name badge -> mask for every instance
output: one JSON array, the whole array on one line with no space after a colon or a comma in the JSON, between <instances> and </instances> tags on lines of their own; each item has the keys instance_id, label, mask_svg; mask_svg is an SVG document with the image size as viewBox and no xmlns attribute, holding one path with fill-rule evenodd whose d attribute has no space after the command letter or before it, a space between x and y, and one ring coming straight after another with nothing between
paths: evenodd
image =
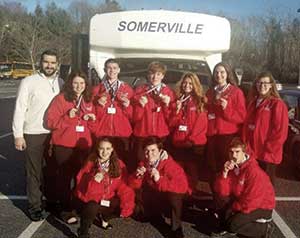
<instances>
[{"instance_id":1,"label":"name badge","mask_svg":"<svg viewBox=\"0 0 300 238\"><path fill-rule=\"evenodd\" d=\"M107 113L110 114L115 114L116 112L116 108L112 107L108 107L107 109Z\"/></svg>"},{"instance_id":2,"label":"name badge","mask_svg":"<svg viewBox=\"0 0 300 238\"><path fill-rule=\"evenodd\" d=\"M211 120L216 118L215 114L214 113L210 113L209 115L208 113L208 120Z\"/></svg>"},{"instance_id":3,"label":"name badge","mask_svg":"<svg viewBox=\"0 0 300 238\"><path fill-rule=\"evenodd\" d=\"M157 107L156 112L160 112L161 111L161 107Z\"/></svg>"},{"instance_id":4,"label":"name badge","mask_svg":"<svg viewBox=\"0 0 300 238\"><path fill-rule=\"evenodd\" d=\"M81 125L77 125L76 128L76 132L84 132L84 126Z\"/></svg>"},{"instance_id":5,"label":"name badge","mask_svg":"<svg viewBox=\"0 0 300 238\"><path fill-rule=\"evenodd\" d=\"M106 207L110 207L110 202L111 201L102 199L100 203L100 205Z\"/></svg>"},{"instance_id":6,"label":"name badge","mask_svg":"<svg viewBox=\"0 0 300 238\"><path fill-rule=\"evenodd\" d=\"M179 125L179 129L178 127L179 131L187 131L187 126L185 125Z\"/></svg>"}]
</instances>

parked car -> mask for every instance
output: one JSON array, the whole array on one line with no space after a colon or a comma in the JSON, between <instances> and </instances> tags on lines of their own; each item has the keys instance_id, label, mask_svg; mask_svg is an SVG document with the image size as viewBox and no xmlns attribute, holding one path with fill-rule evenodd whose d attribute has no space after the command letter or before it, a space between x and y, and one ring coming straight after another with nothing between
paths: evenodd
<instances>
[{"instance_id":1,"label":"parked car","mask_svg":"<svg viewBox=\"0 0 300 238\"><path fill-rule=\"evenodd\" d=\"M296 175L299 179L300 177L300 89L284 89L279 91L280 94L283 100L284 100L288 107L289 119L289 128L288 137L286 142L284 146L284 153L287 158L292 160L292 161L295 165L296 170Z\"/></svg>"}]
</instances>

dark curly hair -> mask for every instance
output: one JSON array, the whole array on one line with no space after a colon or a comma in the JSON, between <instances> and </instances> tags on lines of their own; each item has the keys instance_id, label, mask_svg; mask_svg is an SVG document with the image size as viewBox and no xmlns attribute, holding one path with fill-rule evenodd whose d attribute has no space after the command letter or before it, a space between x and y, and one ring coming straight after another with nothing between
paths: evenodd
<instances>
[{"instance_id":1,"label":"dark curly hair","mask_svg":"<svg viewBox=\"0 0 300 238\"><path fill-rule=\"evenodd\" d=\"M73 90L72 84L75 77L80 77L84 79L86 87L83 93L82 93L84 101L86 102L90 102L92 100L92 96L91 87L89 82L85 73L79 70L77 71L72 71L68 77L67 81L66 81L62 90L65 100L71 102L75 100L76 100L76 96Z\"/></svg>"}]
</instances>

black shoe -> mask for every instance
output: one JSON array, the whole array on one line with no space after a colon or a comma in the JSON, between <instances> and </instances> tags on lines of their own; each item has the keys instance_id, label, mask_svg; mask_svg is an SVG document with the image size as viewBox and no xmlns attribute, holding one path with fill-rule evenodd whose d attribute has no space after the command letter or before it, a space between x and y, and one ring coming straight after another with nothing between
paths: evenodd
<instances>
[{"instance_id":1,"label":"black shoe","mask_svg":"<svg viewBox=\"0 0 300 238\"><path fill-rule=\"evenodd\" d=\"M170 237L175 238L184 238L184 235L182 227L177 228L175 231L172 231L172 236Z\"/></svg>"},{"instance_id":2,"label":"black shoe","mask_svg":"<svg viewBox=\"0 0 300 238\"><path fill-rule=\"evenodd\" d=\"M224 238L227 238L234 237L238 234L234 233L231 233L226 231L222 231L217 233L213 232L211 233L210 237L217 238L222 238L220 237Z\"/></svg>"},{"instance_id":3,"label":"black shoe","mask_svg":"<svg viewBox=\"0 0 300 238\"><path fill-rule=\"evenodd\" d=\"M274 226L273 222L269 222L268 224L267 222L267 227L265 236L262 237L267 238L271 238L272 237L272 233L273 233L275 229L275 224Z\"/></svg>"},{"instance_id":4,"label":"black shoe","mask_svg":"<svg viewBox=\"0 0 300 238\"><path fill-rule=\"evenodd\" d=\"M41 210L41 215L42 219L46 219L49 215L50 213L44 210Z\"/></svg>"},{"instance_id":5,"label":"black shoe","mask_svg":"<svg viewBox=\"0 0 300 238\"><path fill-rule=\"evenodd\" d=\"M102 218L102 216L99 212L96 217L97 223L101 228L105 230L109 230L113 228L113 226ZM106 225L102 224L105 223L106 223Z\"/></svg>"},{"instance_id":6,"label":"black shoe","mask_svg":"<svg viewBox=\"0 0 300 238\"><path fill-rule=\"evenodd\" d=\"M102 220L100 223L100 227L105 230L111 230L113 227L110 223L106 222L106 226L105 224L104 226Z\"/></svg>"},{"instance_id":7,"label":"black shoe","mask_svg":"<svg viewBox=\"0 0 300 238\"><path fill-rule=\"evenodd\" d=\"M31 220L36 222L39 221L43 220L49 215L43 210L34 210L36 211L31 211L29 212L29 216Z\"/></svg>"}]
</instances>

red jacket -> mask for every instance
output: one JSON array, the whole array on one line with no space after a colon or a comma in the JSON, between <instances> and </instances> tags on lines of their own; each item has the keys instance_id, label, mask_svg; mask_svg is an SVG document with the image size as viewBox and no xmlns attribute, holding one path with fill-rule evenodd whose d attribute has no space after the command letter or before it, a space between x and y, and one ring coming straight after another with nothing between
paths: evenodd
<instances>
[{"instance_id":1,"label":"red jacket","mask_svg":"<svg viewBox=\"0 0 300 238\"><path fill-rule=\"evenodd\" d=\"M102 82L97 86L93 90L96 113L97 120L95 124L95 128L93 128L93 133L97 136L95 137L105 136L128 137L132 134L132 130L131 126L130 121L132 117L132 106L124 107L120 98L123 95L127 95L126 97L130 100L133 95L133 91L131 87L127 84L121 81L121 83L118 89L116 95L116 99L112 102L110 94L106 90ZM98 104L97 100L101 94L107 94L107 102L104 107ZM109 114L108 109L112 105L116 110L115 114Z\"/></svg>"},{"instance_id":2,"label":"red jacket","mask_svg":"<svg viewBox=\"0 0 300 238\"><path fill-rule=\"evenodd\" d=\"M241 126L244 121L246 114L245 98L243 93L237 86L230 85L220 96L228 101L227 107L223 111L222 106L215 102L214 97L214 89L209 89L207 93L208 103L207 102L208 118L208 128L207 135L210 136L217 135L234 134L239 132Z\"/></svg>"},{"instance_id":3,"label":"red jacket","mask_svg":"<svg viewBox=\"0 0 300 238\"><path fill-rule=\"evenodd\" d=\"M146 137L151 136L164 137L169 134L168 121L170 113L170 104L175 100L175 95L173 91L166 85L162 84L161 93L170 97L170 103L168 107L160 100L154 99L152 93L144 94L150 89L149 85L143 85L137 88L135 92L134 101L134 108L133 119L134 127L133 134L138 137ZM146 96L149 102L143 107L140 105L139 100L142 96Z\"/></svg>"},{"instance_id":4,"label":"red jacket","mask_svg":"<svg viewBox=\"0 0 300 238\"><path fill-rule=\"evenodd\" d=\"M172 111L170 119L170 127L172 127L172 140L173 144L177 147L185 147L185 144L187 141L192 142L193 145L202 145L206 144L207 138L206 139L207 127L207 112L197 112L197 106L195 101L192 97L186 101L183 105L181 109L177 115L176 112L176 104L174 103L172 107Z\"/></svg>"},{"instance_id":5,"label":"red jacket","mask_svg":"<svg viewBox=\"0 0 300 238\"><path fill-rule=\"evenodd\" d=\"M287 137L288 131L288 125L289 121L287 108L285 104L281 99L277 98L269 98L261 102L257 108L256 105L256 99L252 100L249 105L247 109L247 114L242 133L244 141L250 146L250 148L258 159L270 163L277 164L281 163L282 159L283 149L283 145Z\"/></svg>"},{"instance_id":6,"label":"red jacket","mask_svg":"<svg viewBox=\"0 0 300 238\"><path fill-rule=\"evenodd\" d=\"M103 199L108 201L116 195L120 198L121 216L126 217L130 216L133 212L134 206L134 201L135 197L134 192L130 187L128 187L124 181L127 173L126 168L123 162L119 160L120 169L122 170L122 176L115 178L109 178L109 174L105 173L104 177L99 184L94 178L94 176L98 171L102 171L96 167L94 162L90 161L80 170L76 178L77 184L74 192L76 197L85 202L94 201L98 203Z\"/></svg>"},{"instance_id":7,"label":"red jacket","mask_svg":"<svg viewBox=\"0 0 300 238\"><path fill-rule=\"evenodd\" d=\"M270 210L274 209L275 205L275 195L273 187L268 176L259 166L255 159L251 158L239 166L239 172L234 170L229 171L227 178L224 178L222 173L218 176L215 182L214 187L216 192L221 196L234 196L234 201L232 207L233 211L245 213L249 213L257 209L265 209Z\"/></svg>"},{"instance_id":8,"label":"red jacket","mask_svg":"<svg viewBox=\"0 0 300 238\"><path fill-rule=\"evenodd\" d=\"M83 98L80 105L80 113L73 118L69 118L69 111L76 106L75 102L70 102L65 100L63 93L61 93L54 98L49 107L47 113L46 117L46 121L48 128L52 130L52 143L55 145L59 145L72 148L77 147L84 149L88 148L92 146L92 142L90 128L93 123L92 121L87 121L83 120L83 116L87 113L94 113L94 108L91 102L89 103L84 102ZM84 127L84 131L80 132L76 131L76 126L80 126Z\"/></svg>"},{"instance_id":9,"label":"red jacket","mask_svg":"<svg viewBox=\"0 0 300 238\"><path fill-rule=\"evenodd\" d=\"M143 177L136 177L136 175L131 175L129 178L129 186L135 189L140 189L144 182L149 185L154 189L161 192L170 192L183 194L190 193L190 189L188 183L187 177L184 171L180 165L176 163L170 155L169 156L165 150L162 154L160 161L156 169L158 170L160 175L160 179L156 182L150 177L149 166L148 162L145 160L141 161L139 165L140 167L143 166L147 169Z\"/></svg>"}]
</instances>

